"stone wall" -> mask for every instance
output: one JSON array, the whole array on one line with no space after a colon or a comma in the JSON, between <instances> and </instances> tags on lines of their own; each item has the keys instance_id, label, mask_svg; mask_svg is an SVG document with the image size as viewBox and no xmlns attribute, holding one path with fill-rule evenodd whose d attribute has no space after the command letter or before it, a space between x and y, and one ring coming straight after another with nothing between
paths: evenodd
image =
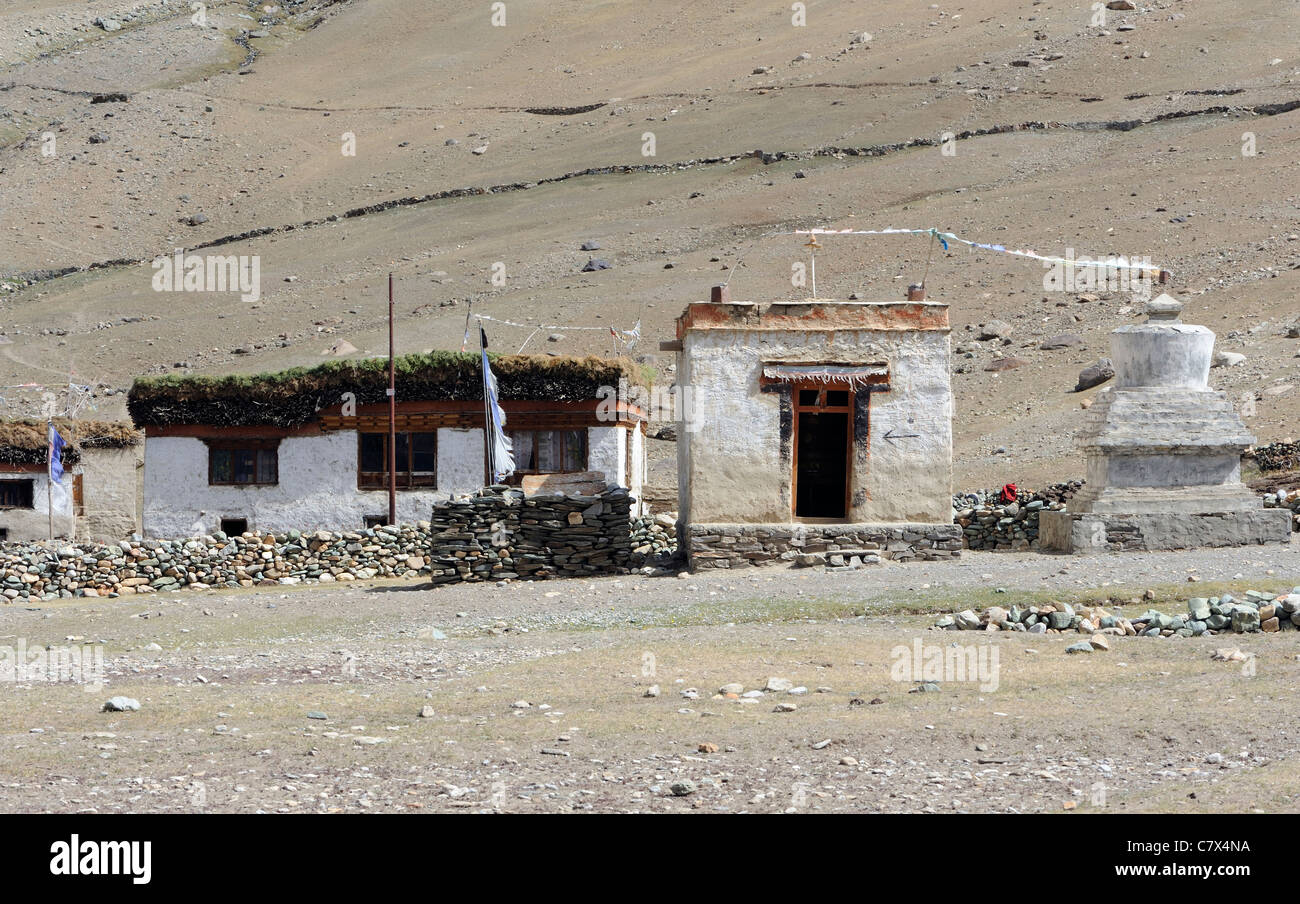
<instances>
[{"instance_id":1,"label":"stone wall","mask_svg":"<svg viewBox=\"0 0 1300 904\"><path fill-rule=\"evenodd\" d=\"M673 551L652 538L663 530L644 519L630 520L631 495L615 487L597 496L527 496L514 489L438 504L428 522L355 531L248 533L233 538L220 533L180 540L129 539L112 544L85 543L50 546L41 543L7 544L0 550L0 593L8 600L35 600L90 596L115 596L187 589L228 588L426 576L434 583L539 578L617 573L665 559ZM632 553L634 535L651 548L640 554Z\"/></svg>"},{"instance_id":2,"label":"stone wall","mask_svg":"<svg viewBox=\"0 0 1300 904\"><path fill-rule=\"evenodd\" d=\"M962 548L961 529L955 524L875 524L792 525L788 524L691 524L685 528L685 544L691 568L728 568L782 561L804 566L823 565L848 568L889 559L897 561L944 559L959 556Z\"/></svg>"},{"instance_id":3,"label":"stone wall","mask_svg":"<svg viewBox=\"0 0 1300 904\"><path fill-rule=\"evenodd\" d=\"M626 489L612 488L597 496L536 495L527 497L512 489L437 504L430 520L432 551L430 576L434 584L468 581L584 576L624 571L629 565L632 546L630 508L633 499Z\"/></svg>"},{"instance_id":4,"label":"stone wall","mask_svg":"<svg viewBox=\"0 0 1300 904\"><path fill-rule=\"evenodd\" d=\"M1039 520L1041 512L1064 509L1066 501L1083 486L1083 481L1055 484L1037 492L1020 491L1015 502L1003 504L999 500L998 491L978 491L953 496L954 520L962 529L965 548L976 550L1014 551L1039 548Z\"/></svg>"}]
</instances>

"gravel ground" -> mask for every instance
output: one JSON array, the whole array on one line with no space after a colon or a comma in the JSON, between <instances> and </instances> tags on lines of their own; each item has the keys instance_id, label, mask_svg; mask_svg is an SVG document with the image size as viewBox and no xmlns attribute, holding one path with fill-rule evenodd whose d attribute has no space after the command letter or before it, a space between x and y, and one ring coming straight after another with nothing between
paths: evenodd
<instances>
[{"instance_id":1,"label":"gravel ground","mask_svg":"<svg viewBox=\"0 0 1300 904\"><path fill-rule=\"evenodd\" d=\"M1296 753L1297 634L1162 640L1117 637L1110 652L1066 656L1074 636L928 632L934 613L1006 599L1130 600L1153 588L1157 607L1176 612L1187 596L1225 588L1283 590L1300 583L1294 543L1288 547L1070 559L1028 554L971 553L956 562L877 567L852 575L775 568L731 573L429 588L397 583L70 601L39 608L6 607L0 615L0 645L104 642L106 687L19 681L0 687L5 762L0 768L0 809L7 811L672 811L1160 811L1294 810L1300 800L1300 779L1280 765ZM947 674L934 691L914 693L916 675L893 671L916 642L984 660L978 682ZM774 677L808 692L775 690L739 700L714 696L727 683L761 691ZM1246 662L1212 662L1210 652L1225 645L1252 654ZM99 712L114 694L139 700L137 712Z\"/></svg>"}]
</instances>

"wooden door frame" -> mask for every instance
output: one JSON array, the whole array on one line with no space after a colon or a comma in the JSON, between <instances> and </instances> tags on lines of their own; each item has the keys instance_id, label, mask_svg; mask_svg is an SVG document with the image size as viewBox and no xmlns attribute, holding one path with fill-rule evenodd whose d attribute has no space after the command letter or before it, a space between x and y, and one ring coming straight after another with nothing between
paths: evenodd
<instances>
[{"instance_id":1,"label":"wooden door frame","mask_svg":"<svg viewBox=\"0 0 1300 904\"><path fill-rule=\"evenodd\" d=\"M854 389L847 387L842 389L848 393L847 404L843 406L828 406L823 404L826 391L838 391L842 388L812 381L791 383L792 431L791 515L792 521L806 523L849 523L853 469L854 412L856 397ZM799 424L801 412L806 411L813 413L842 413L846 415L845 446L844 515L839 518L807 517L798 515L798 468L800 437ZM801 405L799 401L800 391L818 390L818 405Z\"/></svg>"}]
</instances>

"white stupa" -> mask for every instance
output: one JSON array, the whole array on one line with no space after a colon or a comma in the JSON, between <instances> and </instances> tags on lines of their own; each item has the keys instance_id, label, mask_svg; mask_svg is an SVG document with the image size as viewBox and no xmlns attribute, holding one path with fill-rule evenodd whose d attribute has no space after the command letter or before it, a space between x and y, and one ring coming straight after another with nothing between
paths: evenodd
<instances>
[{"instance_id":1,"label":"white stupa","mask_svg":"<svg viewBox=\"0 0 1300 904\"><path fill-rule=\"evenodd\" d=\"M1286 509L1264 509L1261 500L1240 482L1241 453L1255 442L1226 395L1207 386L1215 336L1207 327L1181 323L1182 304L1166 294L1149 303L1147 323L1121 327L1111 333L1112 360L1116 373L1114 385L1098 394L1078 439L1087 457L1086 485L1063 512L1043 512L1039 525L1043 548L1070 551L1109 549L1166 549L1289 541L1290 517Z\"/></svg>"}]
</instances>

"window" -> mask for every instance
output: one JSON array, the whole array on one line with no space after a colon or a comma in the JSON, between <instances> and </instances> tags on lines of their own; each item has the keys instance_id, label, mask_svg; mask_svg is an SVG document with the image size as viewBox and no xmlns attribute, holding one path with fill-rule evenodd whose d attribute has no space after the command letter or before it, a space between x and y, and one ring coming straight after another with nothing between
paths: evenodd
<instances>
[{"instance_id":1,"label":"window","mask_svg":"<svg viewBox=\"0 0 1300 904\"><path fill-rule=\"evenodd\" d=\"M588 454L586 429L572 430L514 430L508 431L512 444L516 473L525 474L579 472L587 470Z\"/></svg>"},{"instance_id":2,"label":"window","mask_svg":"<svg viewBox=\"0 0 1300 904\"><path fill-rule=\"evenodd\" d=\"M278 440L244 440L231 443L209 444L209 485L232 485L237 486L278 484Z\"/></svg>"},{"instance_id":3,"label":"window","mask_svg":"<svg viewBox=\"0 0 1300 904\"><path fill-rule=\"evenodd\" d=\"M22 480L0 480L0 509L33 508L34 480L30 479Z\"/></svg>"},{"instance_id":4,"label":"window","mask_svg":"<svg viewBox=\"0 0 1300 904\"><path fill-rule=\"evenodd\" d=\"M246 518L222 518L220 521L220 531L228 537L237 537L248 531L248 523Z\"/></svg>"},{"instance_id":5,"label":"window","mask_svg":"<svg viewBox=\"0 0 1300 904\"><path fill-rule=\"evenodd\" d=\"M436 432L396 432L396 485L400 490L418 487L432 488L436 486ZM359 462L358 487L364 489L385 489L388 485L388 432L359 432Z\"/></svg>"}]
</instances>

